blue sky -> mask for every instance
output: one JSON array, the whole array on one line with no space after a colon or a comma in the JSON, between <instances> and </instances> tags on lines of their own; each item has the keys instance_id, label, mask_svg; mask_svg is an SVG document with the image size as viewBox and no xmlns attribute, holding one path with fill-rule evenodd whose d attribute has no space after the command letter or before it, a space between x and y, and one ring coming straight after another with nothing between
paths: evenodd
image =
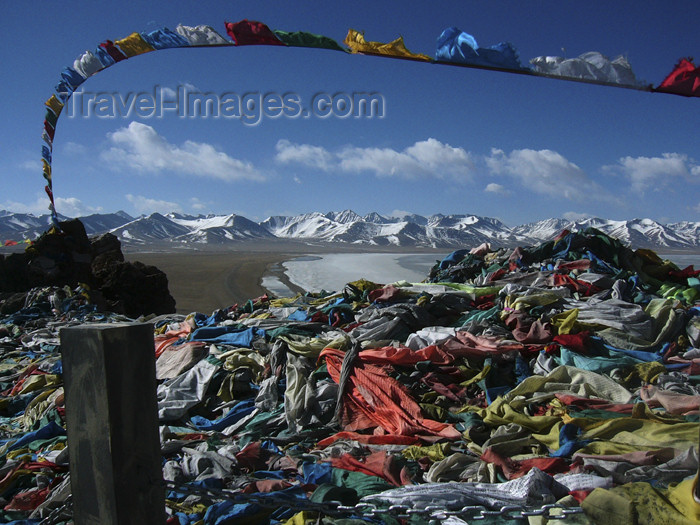
<instances>
[{"instance_id":1,"label":"blue sky","mask_svg":"<svg viewBox=\"0 0 700 525\"><path fill-rule=\"evenodd\" d=\"M254 125L237 118L183 117L169 111L160 117L128 111L96 114L96 107L59 118L53 149L53 181L57 212L70 216L123 210L133 215L155 212L236 213L257 221L273 215L352 209L358 213L474 214L498 218L511 226L550 217L596 216L614 219L647 217L663 222L700 221L700 99L478 70L313 49L250 46L244 47L163 50L131 58L92 76L82 86L84 101L101 93L126 102L138 94L172 96L179 90L207 92L220 99L227 93L243 97L294 95L299 107L308 107L315 96L327 94L341 101L354 93L374 93L384 101L382 117L264 116ZM0 51L5 72L0 175L4 188L0 208L37 214L47 212L40 161L44 101L50 96L63 68L100 42L166 26L209 24L226 37L224 21L259 20L274 29L308 31L330 37L341 43L350 28L363 31L367 40L386 42L402 35L409 50L434 56L437 36L452 25L473 35L482 47L509 40L517 49L523 64L542 54L575 57L589 50L627 58L638 78L657 86L682 56L700 56L700 4L696 1L542 2L463 0L452 2L165 2L115 3L66 1L56 4L33 1L4 4L4 43Z\"/></svg>"}]
</instances>

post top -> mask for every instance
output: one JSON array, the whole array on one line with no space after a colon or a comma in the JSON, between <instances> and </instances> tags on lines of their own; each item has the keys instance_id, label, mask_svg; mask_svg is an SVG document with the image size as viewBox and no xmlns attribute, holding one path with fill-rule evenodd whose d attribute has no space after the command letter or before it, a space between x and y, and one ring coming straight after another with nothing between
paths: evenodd
<instances>
[{"instance_id":1,"label":"post top","mask_svg":"<svg viewBox=\"0 0 700 525\"><path fill-rule=\"evenodd\" d=\"M146 322L115 322L113 323L87 323L78 325L63 327L59 329L59 333L65 331L85 331L89 330L94 331L105 331L115 329L127 329L131 328L136 329L143 329L140 327L147 327L152 330L154 324Z\"/></svg>"}]
</instances>

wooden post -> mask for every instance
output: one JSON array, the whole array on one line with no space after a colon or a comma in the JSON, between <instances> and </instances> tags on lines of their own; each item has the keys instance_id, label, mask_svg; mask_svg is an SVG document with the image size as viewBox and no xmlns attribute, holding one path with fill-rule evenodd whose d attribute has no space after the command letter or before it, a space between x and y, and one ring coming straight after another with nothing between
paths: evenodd
<instances>
[{"instance_id":1,"label":"wooden post","mask_svg":"<svg viewBox=\"0 0 700 525\"><path fill-rule=\"evenodd\" d=\"M696 502L700 502L700 464L699 462L698 469L698 470L695 477L694 486L694 498ZM700 454L700 441L697 449L696 450L699 456Z\"/></svg>"},{"instance_id":2,"label":"wooden post","mask_svg":"<svg viewBox=\"0 0 700 525\"><path fill-rule=\"evenodd\" d=\"M165 524L165 490L163 484L157 410L153 325L117 323L68 327L60 330L72 496L75 525L122 525Z\"/></svg>"}]
</instances>

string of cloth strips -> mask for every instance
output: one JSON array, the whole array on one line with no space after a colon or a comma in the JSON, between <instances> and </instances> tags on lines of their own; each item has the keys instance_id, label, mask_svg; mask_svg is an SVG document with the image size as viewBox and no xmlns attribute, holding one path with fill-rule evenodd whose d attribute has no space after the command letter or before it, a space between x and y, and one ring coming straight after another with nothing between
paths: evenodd
<instances>
[{"instance_id":1,"label":"string of cloth strips","mask_svg":"<svg viewBox=\"0 0 700 525\"><path fill-rule=\"evenodd\" d=\"M188 26L178 25L174 31L165 27L146 32L136 32L115 41L105 40L92 51L86 51L74 60L73 64L64 68L52 94L45 103L46 108L43 125L41 159L46 192L54 226L58 228L58 217L55 207L52 179L52 150L57 122L63 108L74 91L91 76L119 62L152 51L175 48L260 45L315 48L438 64L476 68L596 84L636 90L680 95L690 97L700 97L700 69L688 58L682 58L664 80L655 87L638 80L626 58L619 56L611 60L597 52L589 52L575 58L544 56L532 58L529 65L523 65L514 46L508 41L485 47L480 46L473 36L455 27L446 28L438 38L434 57L409 51L401 37L387 43L366 40L363 33L350 29L344 40L345 49L330 37L299 31L272 30L262 22L243 20L235 23L225 22L228 40L209 25Z\"/></svg>"}]
</instances>

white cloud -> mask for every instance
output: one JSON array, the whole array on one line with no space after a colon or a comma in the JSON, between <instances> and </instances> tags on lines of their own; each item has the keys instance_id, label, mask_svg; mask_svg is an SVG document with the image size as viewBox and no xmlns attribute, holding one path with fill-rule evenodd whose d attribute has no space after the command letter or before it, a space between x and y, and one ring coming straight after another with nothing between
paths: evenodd
<instances>
[{"instance_id":1,"label":"white cloud","mask_svg":"<svg viewBox=\"0 0 700 525\"><path fill-rule=\"evenodd\" d=\"M338 155L340 162L340 167L343 171L350 172L374 171L376 175L383 176L394 176L402 173L413 164L415 164L415 159L410 159L408 156L390 148L377 148L371 147L367 148L351 147L347 147Z\"/></svg>"},{"instance_id":2,"label":"white cloud","mask_svg":"<svg viewBox=\"0 0 700 525\"><path fill-rule=\"evenodd\" d=\"M281 139L276 146L277 151L276 160L281 163L298 163L325 171L339 170L347 173L372 172L377 176L394 176L408 178L419 178L426 177L443 178L448 177L467 178L473 170L471 155L465 149L450 146L430 137L424 141L420 141L400 151L391 148L359 147L349 146L334 154L323 147L306 144L296 144Z\"/></svg>"},{"instance_id":3,"label":"white cloud","mask_svg":"<svg viewBox=\"0 0 700 525\"><path fill-rule=\"evenodd\" d=\"M190 208L196 211L201 211L207 209L207 205L200 200L199 198L193 197L189 199L190 204Z\"/></svg>"},{"instance_id":4,"label":"white cloud","mask_svg":"<svg viewBox=\"0 0 700 525\"><path fill-rule=\"evenodd\" d=\"M20 213L30 213L36 215L41 215L49 213L49 201L48 197L42 198L40 195L34 202L28 204L15 201L5 201L0 204L0 208L11 212Z\"/></svg>"},{"instance_id":5,"label":"white cloud","mask_svg":"<svg viewBox=\"0 0 700 525\"><path fill-rule=\"evenodd\" d=\"M326 171L330 170L333 165L333 155L323 147L306 144L296 144L284 139L277 141L276 148L276 152L275 160L281 164L296 163Z\"/></svg>"},{"instance_id":6,"label":"white cloud","mask_svg":"<svg viewBox=\"0 0 700 525\"><path fill-rule=\"evenodd\" d=\"M608 170L619 171L630 180L632 190L641 193L652 187L664 186L670 183L683 182L696 182L700 174L700 165L686 155L677 153L663 153L661 157L626 157L620 158L617 165L604 167Z\"/></svg>"},{"instance_id":7,"label":"white cloud","mask_svg":"<svg viewBox=\"0 0 700 525\"><path fill-rule=\"evenodd\" d=\"M103 212L103 207L92 207L85 204L79 199L74 197L55 197L54 202L57 213L70 217L78 217ZM34 202L27 203L23 203L15 201L6 201L0 204L0 208L17 213L30 213L36 215L42 215L50 213L49 208L50 201L44 192L38 192Z\"/></svg>"},{"instance_id":8,"label":"white cloud","mask_svg":"<svg viewBox=\"0 0 700 525\"><path fill-rule=\"evenodd\" d=\"M85 205L81 200L73 197L64 198L60 197L55 197L54 199L56 210L58 213L72 217L76 217L94 214L103 212L103 207L94 207Z\"/></svg>"},{"instance_id":9,"label":"white cloud","mask_svg":"<svg viewBox=\"0 0 700 525\"><path fill-rule=\"evenodd\" d=\"M153 127L134 121L127 126L107 135L113 147L102 153L102 159L113 165L120 166L142 173L151 173L168 172L217 179L229 182L245 179L252 180L264 180L262 174L250 163L233 158L209 144L187 141L181 146L171 144L156 132Z\"/></svg>"},{"instance_id":10,"label":"white cloud","mask_svg":"<svg viewBox=\"0 0 700 525\"><path fill-rule=\"evenodd\" d=\"M445 170L447 174L456 175L460 175L474 168L471 159L470 154L460 147L453 147L448 144L443 143L433 138L428 138L427 140L418 142L404 150L405 154L410 158L415 160L419 165L439 174L439 170Z\"/></svg>"},{"instance_id":11,"label":"white cloud","mask_svg":"<svg viewBox=\"0 0 700 525\"><path fill-rule=\"evenodd\" d=\"M388 215L389 217L398 218L403 218L407 216L414 215L414 212L395 209Z\"/></svg>"},{"instance_id":12,"label":"white cloud","mask_svg":"<svg viewBox=\"0 0 700 525\"><path fill-rule=\"evenodd\" d=\"M73 154L78 155L82 155L87 152L87 148L83 145L75 142L70 141L65 143L65 144L62 148L63 152L70 155Z\"/></svg>"},{"instance_id":13,"label":"white cloud","mask_svg":"<svg viewBox=\"0 0 700 525\"><path fill-rule=\"evenodd\" d=\"M182 90L183 91L193 93L199 93L200 91L197 87L190 83L186 82L179 85L174 89L170 87L166 86L160 86L160 94L161 98L171 100L178 98L178 91Z\"/></svg>"},{"instance_id":14,"label":"white cloud","mask_svg":"<svg viewBox=\"0 0 700 525\"><path fill-rule=\"evenodd\" d=\"M557 152L549 150L533 150L529 149L513 150L509 155L498 149L492 149L490 156L485 159L487 166L496 175L506 175L514 178L527 188L537 193L572 200L590 200L593 194L597 200L612 200L605 190L589 178L583 170Z\"/></svg>"},{"instance_id":15,"label":"white cloud","mask_svg":"<svg viewBox=\"0 0 700 525\"><path fill-rule=\"evenodd\" d=\"M129 192L125 197L131 204L136 212L140 214L148 215L155 212L161 213L182 212L182 208L178 203L144 197L143 195L131 195Z\"/></svg>"},{"instance_id":16,"label":"white cloud","mask_svg":"<svg viewBox=\"0 0 700 525\"><path fill-rule=\"evenodd\" d=\"M443 178L447 176L465 178L469 176L473 169L473 165L470 154L461 148L456 148L432 138L419 142L400 151L389 148L364 148L350 147L346 148L339 153L340 167L343 171L350 172L372 171L378 176L396 176L408 178L419 178L428 177Z\"/></svg>"},{"instance_id":17,"label":"white cloud","mask_svg":"<svg viewBox=\"0 0 700 525\"><path fill-rule=\"evenodd\" d=\"M27 160L20 163L19 166L22 169L30 171L34 171L40 173L42 170L42 164L40 160Z\"/></svg>"},{"instance_id":18,"label":"white cloud","mask_svg":"<svg viewBox=\"0 0 700 525\"><path fill-rule=\"evenodd\" d=\"M293 177L293 181L297 184L302 184L302 180L297 176L296 175Z\"/></svg>"},{"instance_id":19,"label":"white cloud","mask_svg":"<svg viewBox=\"0 0 700 525\"><path fill-rule=\"evenodd\" d=\"M488 183L484 190L486 192L500 194L505 194L510 193L503 185L495 183Z\"/></svg>"},{"instance_id":20,"label":"white cloud","mask_svg":"<svg viewBox=\"0 0 700 525\"><path fill-rule=\"evenodd\" d=\"M161 86L160 89L160 95L162 99L166 99L168 100L175 99L177 96L177 91L167 86Z\"/></svg>"},{"instance_id":21,"label":"white cloud","mask_svg":"<svg viewBox=\"0 0 700 525\"><path fill-rule=\"evenodd\" d=\"M586 219L591 217L591 215L586 213L582 213L571 211L567 212L565 212L562 216L566 219L572 221L574 221Z\"/></svg>"}]
</instances>

